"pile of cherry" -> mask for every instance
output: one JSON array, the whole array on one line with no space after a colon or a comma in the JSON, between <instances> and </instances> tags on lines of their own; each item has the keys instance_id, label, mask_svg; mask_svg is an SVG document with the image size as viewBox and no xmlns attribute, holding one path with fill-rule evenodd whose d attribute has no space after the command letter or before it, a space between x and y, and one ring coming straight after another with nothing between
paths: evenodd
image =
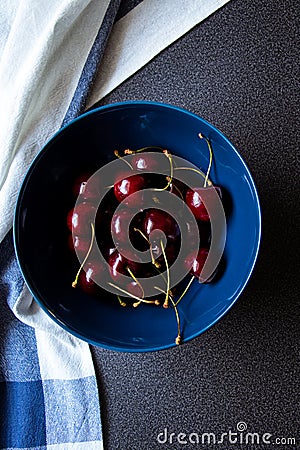
<instances>
[{"instance_id":1,"label":"pile of cherry","mask_svg":"<svg viewBox=\"0 0 300 450\"><path fill-rule=\"evenodd\" d=\"M203 194L214 188L222 198L221 188L211 185L203 187L203 177L199 177L199 185L189 188L182 182L173 177L155 174L157 163L151 152L131 151L132 155L124 173L108 191L98 209L99 189L97 182L87 183L92 173L84 173L75 180L72 188L76 203L75 207L68 213L67 224L69 231L69 248L84 260L72 285L92 295L100 295L104 292L92 279L100 275L104 268L94 255L93 247L96 240L102 254L108 263L112 285L117 286L120 273L128 278L128 284L120 289L119 304L125 306L129 301L135 307L142 303L161 304L165 307L174 307L178 324L178 335L175 342L179 344L181 339L179 318L176 307L178 302L183 296L176 292L176 287L165 292L158 292L157 297L143 298L143 288L137 278L142 277L151 277L170 268L178 256L182 237L180 229L175 219L168 213L158 208L143 209L142 205L131 204L129 196L144 189L151 188L165 189L179 197L190 209L198 224L201 245L195 253L193 236L189 234L189 229L185 230L191 247L191 253L186 256L183 263L192 275L189 285L194 278L203 283L201 273L209 252L211 233L210 217L203 201ZM139 263L124 256L116 247L115 242L121 248L128 239L128 225L129 221L129 237L134 248L141 251L151 250L152 261L148 263ZM166 244L162 255L161 241L155 239L155 230L161 230L166 238ZM166 156L171 160L172 156L167 150L163 150ZM123 207L120 211L114 212L121 202ZM133 207L138 211L131 220ZM205 283L212 282L214 275L204 281ZM97 217L93 225L92 217ZM122 291L128 295L122 296ZM130 165L134 171L132 175ZM154 173L145 172L145 169Z\"/></svg>"}]
</instances>

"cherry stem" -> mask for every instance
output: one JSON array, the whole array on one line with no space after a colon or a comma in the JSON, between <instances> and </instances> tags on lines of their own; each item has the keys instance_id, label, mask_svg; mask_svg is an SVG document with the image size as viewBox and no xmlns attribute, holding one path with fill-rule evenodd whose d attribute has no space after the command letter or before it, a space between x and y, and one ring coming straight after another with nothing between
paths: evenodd
<instances>
[{"instance_id":1,"label":"cherry stem","mask_svg":"<svg viewBox=\"0 0 300 450\"><path fill-rule=\"evenodd\" d=\"M184 201L184 197L183 197L182 193L178 187L174 184L173 186L174 188L178 193L183 201Z\"/></svg>"},{"instance_id":2,"label":"cherry stem","mask_svg":"<svg viewBox=\"0 0 300 450\"><path fill-rule=\"evenodd\" d=\"M132 298L136 299L138 302L134 304L133 305L133 306L137 306L138 304L142 302L143 303L154 304L158 305L160 304L158 300L147 300L136 296L114 284L110 282L108 282L108 286L109 285Z\"/></svg>"},{"instance_id":3,"label":"cherry stem","mask_svg":"<svg viewBox=\"0 0 300 450\"><path fill-rule=\"evenodd\" d=\"M161 292L161 293L166 294L166 291L163 289L157 286L154 286L154 290L155 289ZM169 297L171 298L173 295L171 289L169 292Z\"/></svg>"},{"instance_id":4,"label":"cherry stem","mask_svg":"<svg viewBox=\"0 0 300 450\"><path fill-rule=\"evenodd\" d=\"M155 266L155 268L158 273L158 275L159 273L165 282L166 284L167 282L167 281L162 272L160 272L159 268ZM166 292L164 291L163 291L164 293Z\"/></svg>"},{"instance_id":5,"label":"cherry stem","mask_svg":"<svg viewBox=\"0 0 300 450\"><path fill-rule=\"evenodd\" d=\"M161 267L160 266L160 265L155 259L153 253L152 244L148 238L146 236L140 229L134 228L134 231L136 231L140 233L143 238L147 241L149 245L149 249L151 257L151 261L153 265L157 268Z\"/></svg>"},{"instance_id":6,"label":"cherry stem","mask_svg":"<svg viewBox=\"0 0 300 450\"><path fill-rule=\"evenodd\" d=\"M178 332L177 336L175 340L176 345L178 345L180 344L182 340L181 336L181 332L180 327L181 329L180 323L180 319L177 307L177 305L173 300L171 296L170 298L171 302L174 308L175 313L177 322Z\"/></svg>"},{"instance_id":7,"label":"cherry stem","mask_svg":"<svg viewBox=\"0 0 300 450\"><path fill-rule=\"evenodd\" d=\"M90 245L86 255L82 263L81 264L79 269L76 275L75 279L72 284L73 289L74 288L77 286L78 280L80 273L84 266L91 252L93 245L95 236L95 232L94 225L95 224L91 223L92 235Z\"/></svg>"},{"instance_id":8,"label":"cherry stem","mask_svg":"<svg viewBox=\"0 0 300 450\"><path fill-rule=\"evenodd\" d=\"M117 299L118 299L120 305L124 307L126 307L127 306L125 302L121 299L119 295L117 295Z\"/></svg>"},{"instance_id":9,"label":"cherry stem","mask_svg":"<svg viewBox=\"0 0 300 450\"><path fill-rule=\"evenodd\" d=\"M163 244L162 240L161 239L160 243L162 251L166 266L167 272L167 284L166 295L165 300L163 306L164 308L168 308L169 303L168 302L169 298L170 284L170 272L168 262Z\"/></svg>"},{"instance_id":10,"label":"cherry stem","mask_svg":"<svg viewBox=\"0 0 300 450\"><path fill-rule=\"evenodd\" d=\"M182 299L187 292L195 278L193 275L192 277L184 290L181 295L178 299L175 304L177 306L178 304Z\"/></svg>"},{"instance_id":11,"label":"cherry stem","mask_svg":"<svg viewBox=\"0 0 300 450\"><path fill-rule=\"evenodd\" d=\"M114 155L118 158L122 160L129 166L132 171L133 169L132 165L123 157L121 156L120 155L119 153L118 150L114 150Z\"/></svg>"},{"instance_id":12,"label":"cherry stem","mask_svg":"<svg viewBox=\"0 0 300 450\"><path fill-rule=\"evenodd\" d=\"M193 171L197 173L203 177L205 180L206 176L202 171L201 173L201 171L191 167L175 167L175 170L188 170ZM212 186L213 185L211 181L207 178L207 184L208 186Z\"/></svg>"},{"instance_id":13,"label":"cherry stem","mask_svg":"<svg viewBox=\"0 0 300 450\"><path fill-rule=\"evenodd\" d=\"M148 149L156 149L163 150L162 147L156 146L148 146L141 148L137 150L133 150L129 149L124 150L124 154L127 155L129 155L139 153L144 151Z\"/></svg>"},{"instance_id":14,"label":"cherry stem","mask_svg":"<svg viewBox=\"0 0 300 450\"><path fill-rule=\"evenodd\" d=\"M208 177L211 169L212 164L213 154L211 144L208 138L207 138L201 133L199 133L198 136L200 139L204 139L206 141L209 151L209 164L205 178L204 183L204 189L206 186L208 181Z\"/></svg>"},{"instance_id":15,"label":"cherry stem","mask_svg":"<svg viewBox=\"0 0 300 450\"><path fill-rule=\"evenodd\" d=\"M167 151L169 150L163 150L163 152L168 159L170 164L170 174L167 178L168 183L167 184L164 188L161 189L157 188L152 189L155 191L163 191L168 189L171 184L173 177L173 164L172 155Z\"/></svg>"},{"instance_id":16,"label":"cherry stem","mask_svg":"<svg viewBox=\"0 0 300 450\"><path fill-rule=\"evenodd\" d=\"M173 305L175 312L177 322L178 330L178 334L175 340L175 342L178 346L181 342L180 324L180 319L177 307L177 303L174 302L172 296L170 292L169 293L169 298L171 301ZM164 290L157 286L154 286L154 288L161 292L165 294L166 293Z\"/></svg>"}]
</instances>

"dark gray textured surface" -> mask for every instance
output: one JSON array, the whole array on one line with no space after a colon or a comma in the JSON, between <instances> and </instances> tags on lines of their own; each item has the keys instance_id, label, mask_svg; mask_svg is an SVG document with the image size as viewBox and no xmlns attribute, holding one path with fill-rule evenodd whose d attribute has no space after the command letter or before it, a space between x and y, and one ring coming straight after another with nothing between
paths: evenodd
<instances>
[{"instance_id":1,"label":"dark gray textured surface","mask_svg":"<svg viewBox=\"0 0 300 450\"><path fill-rule=\"evenodd\" d=\"M257 185L261 201L263 225L261 250L257 264L248 285L237 303L217 325L193 341L175 349L147 354L122 354L93 347L92 351L96 365L101 401L105 448L109 450L138 450L210 448L222 449L275 448L271 445L241 445L225 441L217 446L173 443L159 444L156 436L167 427L169 433L223 433L236 430L237 422L245 421L250 432L273 434L271 439L296 437L297 445L278 444L275 449L300 449L299 422L299 286L298 280L299 218L299 66L297 62L299 51L298 0L257 0L251 1L233 0L167 49L105 99L100 104L131 99L144 99L167 102L184 107L198 114L215 125L235 144L251 170Z\"/></svg>"}]
</instances>

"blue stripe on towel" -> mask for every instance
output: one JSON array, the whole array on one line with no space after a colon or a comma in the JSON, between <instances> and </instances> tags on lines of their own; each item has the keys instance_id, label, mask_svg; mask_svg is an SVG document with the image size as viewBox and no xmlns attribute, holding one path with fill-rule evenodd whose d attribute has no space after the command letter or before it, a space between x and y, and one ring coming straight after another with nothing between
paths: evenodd
<instances>
[{"instance_id":1,"label":"blue stripe on towel","mask_svg":"<svg viewBox=\"0 0 300 450\"><path fill-rule=\"evenodd\" d=\"M121 0L111 0L106 12L102 25L99 30L93 45L87 59L82 72L76 89L62 124L63 127L72 120L84 112L89 92L93 84L100 63L104 52L107 41L115 19Z\"/></svg>"},{"instance_id":2,"label":"blue stripe on towel","mask_svg":"<svg viewBox=\"0 0 300 450\"><path fill-rule=\"evenodd\" d=\"M1 301L6 301L11 308L13 307L22 290L24 285L24 281L15 256L13 241L13 234L11 229L7 234L3 240L0 245L0 297Z\"/></svg>"},{"instance_id":3,"label":"blue stripe on towel","mask_svg":"<svg viewBox=\"0 0 300 450\"><path fill-rule=\"evenodd\" d=\"M0 382L0 397L5 407L0 409L0 425L1 429L0 438L0 448L21 448L38 447L46 445L46 428L44 400L42 381L20 382Z\"/></svg>"},{"instance_id":4,"label":"blue stripe on towel","mask_svg":"<svg viewBox=\"0 0 300 450\"><path fill-rule=\"evenodd\" d=\"M6 304L1 304L1 322L0 345L0 381L23 382L40 380L41 376L34 329L20 322L13 314ZM0 426L0 436L1 434L1 424ZM0 401L2 402L1 396Z\"/></svg>"}]
</instances>

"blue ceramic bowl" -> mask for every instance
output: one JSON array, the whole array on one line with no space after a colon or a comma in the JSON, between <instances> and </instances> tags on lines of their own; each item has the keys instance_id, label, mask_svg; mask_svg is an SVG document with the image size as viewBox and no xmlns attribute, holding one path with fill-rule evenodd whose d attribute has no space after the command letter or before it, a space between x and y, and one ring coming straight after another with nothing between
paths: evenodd
<instances>
[{"instance_id":1,"label":"blue ceramic bowl","mask_svg":"<svg viewBox=\"0 0 300 450\"><path fill-rule=\"evenodd\" d=\"M227 220L227 236L223 259L225 263L221 275L215 283L207 284L193 283L190 289L178 306L183 332L183 341L186 342L201 334L219 320L235 302L243 290L253 269L259 249L261 223L259 201L253 180L243 160L234 147L221 132L201 118L185 110L169 105L150 102L124 102L105 106L86 113L61 130L47 143L34 160L25 178L18 197L14 226L15 249L24 278L35 299L51 318L68 331L92 344L120 351L142 352L168 348L175 345L176 322L173 308L165 309L144 304L137 308L123 308L117 303L93 297L71 287L71 282L74 277L74 269L69 263L66 248L67 235L66 222L66 210L71 207L69 193L71 180L76 171L91 168L95 170L115 158L113 153L114 149L137 148L150 145L168 148L172 153L190 161L198 167L205 168L208 164L208 149L199 143L198 133L201 132L210 139L214 153L214 162L210 176L213 182L223 187L228 199Z\"/></svg>"}]
</instances>

